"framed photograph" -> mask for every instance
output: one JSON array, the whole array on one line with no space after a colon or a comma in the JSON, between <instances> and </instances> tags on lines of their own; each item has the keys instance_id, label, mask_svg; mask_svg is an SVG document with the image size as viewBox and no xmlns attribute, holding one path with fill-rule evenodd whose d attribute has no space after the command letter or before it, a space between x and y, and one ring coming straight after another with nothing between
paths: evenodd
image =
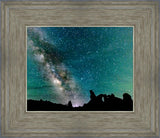
<instances>
[{"instance_id":1,"label":"framed photograph","mask_svg":"<svg viewBox=\"0 0 160 138\"><path fill-rule=\"evenodd\" d=\"M62 2L2 2L2 54L1 83L2 101L1 105L2 111L2 135L5 136L93 136L99 137L114 136L159 136L159 126L158 121L159 117L158 80L159 49L158 38L158 16L158 2L74 2Z\"/></svg>"},{"instance_id":2,"label":"framed photograph","mask_svg":"<svg viewBox=\"0 0 160 138\"><path fill-rule=\"evenodd\" d=\"M133 39L133 27L27 27L27 111L133 111Z\"/></svg>"}]
</instances>

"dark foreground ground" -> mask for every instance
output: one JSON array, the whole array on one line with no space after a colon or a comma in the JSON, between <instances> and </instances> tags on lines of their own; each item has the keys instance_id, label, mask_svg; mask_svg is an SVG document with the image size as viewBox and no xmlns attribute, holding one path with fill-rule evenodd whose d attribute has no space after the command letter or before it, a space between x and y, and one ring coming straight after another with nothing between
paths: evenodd
<instances>
[{"instance_id":1,"label":"dark foreground ground","mask_svg":"<svg viewBox=\"0 0 160 138\"><path fill-rule=\"evenodd\" d=\"M111 95L101 94L97 96L96 96L92 90L90 90L90 101L82 106L80 107L73 107L71 101L69 101L67 105L58 104L50 102L51 101L47 101L39 100L41 101L33 100L27 100L27 111L133 111L133 100L132 100L130 95L126 93L123 94L123 99L116 97L112 94Z\"/></svg>"}]
</instances>

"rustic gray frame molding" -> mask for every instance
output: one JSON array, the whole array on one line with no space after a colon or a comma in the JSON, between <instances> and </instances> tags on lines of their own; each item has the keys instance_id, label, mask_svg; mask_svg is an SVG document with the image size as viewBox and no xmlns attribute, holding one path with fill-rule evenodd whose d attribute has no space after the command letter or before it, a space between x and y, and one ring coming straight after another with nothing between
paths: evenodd
<instances>
[{"instance_id":1,"label":"rustic gray frame molding","mask_svg":"<svg viewBox=\"0 0 160 138\"><path fill-rule=\"evenodd\" d=\"M158 59L159 55L158 40L158 2L116 2L111 2L2 2L2 57L2 67L1 71L2 76L1 81L2 102L1 106L2 112L2 135L5 136L83 136L92 136L96 137L101 136L158 136L159 131L158 116L158 105L159 101L158 96ZM26 65L26 26L134 26L134 112L88 112L62 112L26 112L26 96L27 78L26 74L27 70Z\"/></svg>"}]
</instances>

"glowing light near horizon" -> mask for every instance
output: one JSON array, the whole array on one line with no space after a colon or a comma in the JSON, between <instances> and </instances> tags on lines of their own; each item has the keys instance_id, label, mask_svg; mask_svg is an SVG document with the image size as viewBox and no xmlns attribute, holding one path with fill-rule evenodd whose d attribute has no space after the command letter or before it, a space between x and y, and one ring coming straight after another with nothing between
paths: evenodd
<instances>
[{"instance_id":1,"label":"glowing light near horizon","mask_svg":"<svg viewBox=\"0 0 160 138\"><path fill-rule=\"evenodd\" d=\"M71 106L75 107L79 107L81 105L77 104L75 104Z\"/></svg>"}]
</instances>

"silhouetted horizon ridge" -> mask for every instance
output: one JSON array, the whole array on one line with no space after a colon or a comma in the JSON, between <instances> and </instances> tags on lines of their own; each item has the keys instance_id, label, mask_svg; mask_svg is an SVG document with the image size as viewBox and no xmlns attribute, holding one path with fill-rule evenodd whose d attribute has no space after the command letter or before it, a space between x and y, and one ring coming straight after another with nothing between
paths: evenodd
<instances>
[{"instance_id":1,"label":"silhouetted horizon ridge","mask_svg":"<svg viewBox=\"0 0 160 138\"><path fill-rule=\"evenodd\" d=\"M41 100L43 99L38 100L34 100L30 99L27 100L27 111L133 111L133 101L131 97L128 93L124 93L123 95L123 99L117 97L116 98L114 94L108 95L104 94L100 94L96 96L94 92L91 89L90 91L90 100L88 103L84 103L84 105L83 106L75 107L72 106L72 102L70 101L67 102L69 103L65 105L58 103L54 103L46 100L46 101Z\"/></svg>"}]
</instances>

